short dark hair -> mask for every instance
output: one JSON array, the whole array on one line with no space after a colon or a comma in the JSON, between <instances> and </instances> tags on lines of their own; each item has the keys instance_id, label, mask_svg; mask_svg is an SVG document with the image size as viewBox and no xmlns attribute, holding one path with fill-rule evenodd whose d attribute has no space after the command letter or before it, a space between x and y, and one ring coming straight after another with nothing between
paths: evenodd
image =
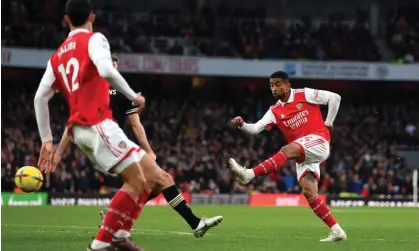
<instances>
[{"instance_id":1,"label":"short dark hair","mask_svg":"<svg viewBox=\"0 0 419 251\"><path fill-rule=\"evenodd\" d=\"M283 71L277 71L273 73L272 73L270 77L271 78L280 78L286 80L290 79L289 78L287 73Z\"/></svg>"},{"instance_id":2,"label":"short dark hair","mask_svg":"<svg viewBox=\"0 0 419 251\"><path fill-rule=\"evenodd\" d=\"M93 7L90 0L68 0L66 4L66 15L68 15L72 25L76 27L81 26L86 23L89 17L89 16L93 11Z\"/></svg>"},{"instance_id":3,"label":"short dark hair","mask_svg":"<svg viewBox=\"0 0 419 251\"><path fill-rule=\"evenodd\" d=\"M118 61L118 58L114 55L110 56L112 57L112 61L115 63L119 62Z\"/></svg>"}]
</instances>

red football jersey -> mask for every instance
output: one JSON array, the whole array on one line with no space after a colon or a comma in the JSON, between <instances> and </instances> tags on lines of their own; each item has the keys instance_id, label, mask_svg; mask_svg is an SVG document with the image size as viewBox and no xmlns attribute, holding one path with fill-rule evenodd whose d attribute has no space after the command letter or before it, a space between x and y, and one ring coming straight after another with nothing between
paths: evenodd
<instances>
[{"instance_id":1,"label":"red football jersey","mask_svg":"<svg viewBox=\"0 0 419 251\"><path fill-rule=\"evenodd\" d=\"M289 100L285 103L278 101L275 105L271 106L269 111L267 112L262 120L265 121L265 127L269 130L276 126L276 127L280 129L288 142L292 142L299 138L312 134L319 135L330 142L330 133L323 120L319 105L324 103L319 96L318 90L306 88L304 89L292 89Z\"/></svg>"},{"instance_id":2,"label":"red football jersey","mask_svg":"<svg viewBox=\"0 0 419 251\"><path fill-rule=\"evenodd\" d=\"M108 41L102 34L90 32L81 29L72 31L69 36L51 57L50 62L51 67L55 76L55 80L52 88L61 92L64 96L69 106L70 114L68 124L94 125L108 118L112 118L112 112L109 106L110 100L109 94L110 86L108 82L100 76L96 67L93 61L103 57L110 57L110 53Z\"/></svg>"}]
</instances>

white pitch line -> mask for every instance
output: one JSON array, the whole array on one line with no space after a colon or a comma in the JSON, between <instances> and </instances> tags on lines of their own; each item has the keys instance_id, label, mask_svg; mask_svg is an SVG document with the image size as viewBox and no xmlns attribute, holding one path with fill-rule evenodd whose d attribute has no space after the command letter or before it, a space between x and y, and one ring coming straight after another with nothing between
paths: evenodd
<instances>
[{"instance_id":1,"label":"white pitch line","mask_svg":"<svg viewBox=\"0 0 419 251\"><path fill-rule=\"evenodd\" d=\"M46 228L79 229L93 229L97 230L97 227L83 226L76 226L66 225L62 226L54 225L22 225L6 224L1 227L18 227L41 228ZM187 235L192 235L192 233L180 231L161 230L153 229L133 229L132 232L136 234L142 233L149 234L166 234ZM409 240L403 239L388 239L388 240L380 238L373 238L371 239L350 239L349 242L356 241L362 241L362 242L366 241L387 242L405 242ZM223 234L222 237L235 237L250 238L265 239L271 237L266 235L241 234L229 235ZM301 236L276 236L271 238L280 239L316 239L315 237ZM217 235L212 233L208 233L205 235ZM71 231L66 231L69 232Z\"/></svg>"}]
</instances>

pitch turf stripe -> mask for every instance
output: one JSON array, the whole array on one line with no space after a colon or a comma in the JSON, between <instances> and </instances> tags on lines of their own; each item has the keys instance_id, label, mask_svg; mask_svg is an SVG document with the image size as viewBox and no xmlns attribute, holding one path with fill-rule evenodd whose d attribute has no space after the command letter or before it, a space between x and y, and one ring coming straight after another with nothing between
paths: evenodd
<instances>
[{"instance_id":1,"label":"pitch turf stripe","mask_svg":"<svg viewBox=\"0 0 419 251\"><path fill-rule=\"evenodd\" d=\"M229 237L240 237L247 238L264 239L268 238L283 239L302 239L319 240L319 237L297 236L270 236L254 234L237 234L227 235L224 233L222 234L208 233L205 235ZM81 229L85 230L90 229L97 231L98 229L97 227L81 226L73 226L69 225L65 226L51 225L2 225L2 231L4 231L3 227L16 227L36 229L43 228L61 228L61 232L66 232L62 229L75 229L73 230ZM193 235L189 232L175 231L162 230L152 229L133 229L131 232L134 234L164 234L187 235ZM382 242L404 242L415 243L415 241L400 238L390 239L375 238L367 239L352 238L347 241L349 242L358 243L362 243L367 241Z\"/></svg>"},{"instance_id":2,"label":"pitch turf stripe","mask_svg":"<svg viewBox=\"0 0 419 251\"><path fill-rule=\"evenodd\" d=\"M19 228L17 227L28 228L47 228L76 229L91 229L98 230L98 227L82 226L73 226L69 225L65 226L51 225L26 225L22 224L24 225L2 225L2 227L14 227ZM132 229L133 234L134 233L157 233L166 234L187 235L193 235L193 234L189 232L175 231L166 230L148 229ZM206 235L210 235L208 232Z\"/></svg>"}]
</instances>

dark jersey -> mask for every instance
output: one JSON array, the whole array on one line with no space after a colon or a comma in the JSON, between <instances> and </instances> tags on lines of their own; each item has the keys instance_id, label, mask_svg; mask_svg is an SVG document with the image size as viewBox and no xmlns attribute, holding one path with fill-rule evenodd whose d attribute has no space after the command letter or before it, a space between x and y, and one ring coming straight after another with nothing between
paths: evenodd
<instances>
[{"instance_id":1,"label":"dark jersey","mask_svg":"<svg viewBox=\"0 0 419 251\"><path fill-rule=\"evenodd\" d=\"M129 101L125 96L118 92L114 89L110 89L110 107L112 111L113 115L120 127L124 132L128 138L136 143L138 143L136 138L128 123L128 115L133 114L138 112L138 105L134 102Z\"/></svg>"}]
</instances>

